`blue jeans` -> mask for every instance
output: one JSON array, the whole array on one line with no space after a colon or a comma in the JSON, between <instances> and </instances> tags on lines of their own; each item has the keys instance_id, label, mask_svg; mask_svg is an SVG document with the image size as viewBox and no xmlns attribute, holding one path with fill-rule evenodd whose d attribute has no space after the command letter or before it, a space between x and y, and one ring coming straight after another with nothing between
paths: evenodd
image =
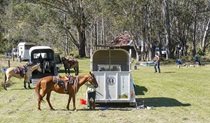
<instances>
[{"instance_id":1,"label":"blue jeans","mask_svg":"<svg viewBox=\"0 0 210 123\"><path fill-rule=\"evenodd\" d=\"M157 68L158 68L158 71L160 73L160 62L155 62L155 64L154 64L154 70L155 70L155 72L157 72ZM157 67L157 68L156 67Z\"/></svg>"}]
</instances>

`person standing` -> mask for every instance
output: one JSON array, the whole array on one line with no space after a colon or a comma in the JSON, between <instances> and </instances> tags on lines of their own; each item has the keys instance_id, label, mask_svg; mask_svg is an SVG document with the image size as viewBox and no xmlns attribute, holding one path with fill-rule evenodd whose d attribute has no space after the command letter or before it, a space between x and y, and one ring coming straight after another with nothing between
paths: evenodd
<instances>
[{"instance_id":1,"label":"person standing","mask_svg":"<svg viewBox=\"0 0 210 123\"><path fill-rule=\"evenodd\" d=\"M160 73L160 58L159 53L156 53L155 56L154 61L155 62L154 65L155 74L157 72L157 68L159 73Z\"/></svg>"},{"instance_id":2,"label":"person standing","mask_svg":"<svg viewBox=\"0 0 210 123\"><path fill-rule=\"evenodd\" d=\"M86 84L87 88L88 99L89 105L89 109L95 109L95 102L96 92L96 88L91 84L87 82Z\"/></svg>"}]
</instances>

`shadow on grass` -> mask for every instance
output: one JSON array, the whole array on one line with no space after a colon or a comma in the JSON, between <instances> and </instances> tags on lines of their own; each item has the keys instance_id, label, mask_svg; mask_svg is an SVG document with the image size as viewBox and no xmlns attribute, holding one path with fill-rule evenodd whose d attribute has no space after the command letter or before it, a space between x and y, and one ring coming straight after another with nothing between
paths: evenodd
<instances>
[{"instance_id":1,"label":"shadow on grass","mask_svg":"<svg viewBox=\"0 0 210 123\"><path fill-rule=\"evenodd\" d=\"M192 105L188 103L184 104L175 99L171 98L161 97L153 97L151 98L138 98L136 99L137 105L142 105L142 104L146 106L159 107L168 107L183 106L190 106Z\"/></svg>"},{"instance_id":2,"label":"shadow on grass","mask_svg":"<svg viewBox=\"0 0 210 123\"><path fill-rule=\"evenodd\" d=\"M164 72L161 73L170 73L168 74L172 73L175 73L175 71L168 71Z\"/></svg>"},{"instance_id":3,"label":"shadow on grass","mask_svg":"<svg viewBox=\"0 0 210 123\"><path fill-rule=\"evenodd\" d=\"M137 108L133 106L134 107L129 106L129 103L99 103L101 104L96 104L96 109L94 110L89 109L89 107L81 109L76 109L79 111L92 111L107 110L111 110L126 111L130 111L134 108Z\"/></svg>"},{"instance_id":4,"label":"shadow on grass","mask_svg":"<svg viewBox=\"0 0 210 123\"><path fill-rule=\"evenodd\" d=\"M135 94L138 95L145 95L145 92L149 91L148 90L146 87L137 85L134 85L135 90Z\"/></svg>"}]
</instances>

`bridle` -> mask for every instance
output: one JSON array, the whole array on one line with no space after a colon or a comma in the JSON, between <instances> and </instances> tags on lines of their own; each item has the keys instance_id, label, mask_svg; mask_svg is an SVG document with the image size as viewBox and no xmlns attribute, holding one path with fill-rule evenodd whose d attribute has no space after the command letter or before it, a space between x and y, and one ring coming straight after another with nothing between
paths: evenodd
<instances>
[{"instance_id":1,"label":"bridle","mask_svg":"<svg viewBox=\"0 0 210 123\"><path fill-rule=\"evenodd\" d=\"M95 83L96 82L96 78L95 77L92 73L91 75L88 79L88 80L92 80L91 83L93 85L95 86L93 87L97 87L99 86ZM93 81L94 81L95 81L94 83Z\"/></svg>"}]
</instances>

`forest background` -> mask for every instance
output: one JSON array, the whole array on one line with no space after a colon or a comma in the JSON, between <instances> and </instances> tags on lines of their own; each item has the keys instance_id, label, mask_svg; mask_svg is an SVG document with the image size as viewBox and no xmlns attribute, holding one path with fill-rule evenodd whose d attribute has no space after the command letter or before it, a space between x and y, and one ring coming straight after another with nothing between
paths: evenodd
<instances>
[{"instance_id":1,"label":"forest background","mask_svg":"<svg viewBox=\"0 0 210 123\"><path fill-rule=\"evenodd\" d=\"M209 53L209 49L210 40L209 36L210 18L210 2L207 0L128 0L99 0L95 1L91 0L0 0L0 51L1 53L8 52L20 42L34 42L38 45L48 45L56 49L60 52L66 55L73 53L80 57L87 57L90 49L98 49L98 46L107 46L118 36L125 31L128 31L132 37L134 43L135 51L140 54L140 59L143 60L147 59L150 60L154 57L154 51L156 47L165 48L168 53L169 58L176 58L177 47L181 47L183 56L194 56L197 52L200 55L204 55Z\"/></svg>"}]
</instances>

